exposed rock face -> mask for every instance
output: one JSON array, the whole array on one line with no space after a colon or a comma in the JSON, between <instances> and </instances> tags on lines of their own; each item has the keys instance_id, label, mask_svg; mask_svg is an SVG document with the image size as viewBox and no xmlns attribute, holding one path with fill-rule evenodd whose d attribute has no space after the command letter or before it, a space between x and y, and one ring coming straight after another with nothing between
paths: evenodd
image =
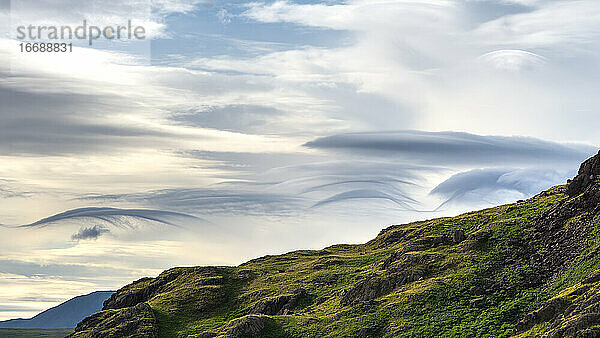
<instances>
[{"instance_id":1,"label":"exposed rock face","mask_svg":"<svg viewBox=\"0 0 600 338\"><path fill-rule=\"evenodd\" d=\"M591 313L585 314L577 318L572 320L564 325L558 328L554 329L548 334L548 338L580 337L600 337L600 329L597 324L600 324L600 313Z\"/></svg>"},{"instance_id":2,"label":"exposed rock face","mask_svg":"<svg viewBox=\"0 0 600 338\"><path fill-rule=\"evenodd\" d=\"M536 241L544 247L545 255L540 255L534 252L526 252L531 259L532 263L538 264L545 269L539 280L546 280L571 264L573 259L583 251L589 244L588 240L592 231L594 217L600 214L600 185L588 179L592 174L600 170L600 153L582 164L579 175L568 185L567 190L572 198L561 201L546 212L540 214L533 220L534 226L530 235L532 240Z\"/></svg>"},{"instance_id":3,"label":"exposed rock face","mask_svg":"<svg viewBox=\"0 0 600 338\"><path fill-rule=\"evenodd\" d=\"M584 192L587 187L594 183L597 178L600 177L600 151L597 155L589 159L583 163L580 167L578 174L569 184L567 189L567 193L571 196L575 196Z\"/></svg>"},{"instance_id":4,"label":"exposed rock face","mask_svg":"<svg viewBox=\"0 0 600 338\"><path fill-rule=\"evenodd\" d=\"M230 322L227 326L227 335L234 337L256 337L260 335L263 331L265 327L265 323L261 317L253 315L249 315L241 318L236 319Z\"/></svg>"},{"instance_id":5,"label":"exposed rock face","mask_svg":"<svg viewBox=\"0 0 600 338\"><path fill-rule=\"evenodd\" d=\"M251 313L255 314L274 315L286 315L291 313L299 304L303 299L307 298L307 294L306 290L302 289L298 289L291 295L283 295L275 298L262 300L257 303L252 310Z\"/></svg>"},{"instance_id":6,"label":"exposed rock face","mask_svg":"<svg viewBox=\"0 0 600 338\"><path fill-rule=\"evenodd\" d=\"M129 290L130 289L120 290L114 294L107 300L104 303L103 309L116 309L134 306L139 303L147 301L150 299L161 290L163 286L174 280L181 275L182 272L174 269L168 270L155 279L145 278L139 280L133 283L135 284L144 284L150 282L146 286Z\"/></svg>"},{"instance_id":7,"label":"exposed rock face","mask_svg":"<svg viewBox=\"0 0 600 338\"><path fill-rule=\"evenodd\" d=\"M515 333L520 333L525 331L537 324L546 323L550 323L551 330L545 335L550 338L575 337L600 337L600 296L600 271L596 271L589 276L580 285L569 292L558 297L551 299L539 309L529 314L515 326Z\"/></svg>"},{"instance_id":8,"label":"exposed rock face","mask_svg":"<svg viewBox=\"0 0 600 338\"><path fill-rule=\"evenodd\" d=\"M397 231L391 232L384 237L384 244L386 245L390 245L398 242L402 240L406 233L405 231L399 230L401 231ZM384 231L380 234L380 235L384 233Z\"/></svg>"},{"instance_id":9,"label":"exposed rock face","mask_svg":"<svg viewBox=\"0 0 600 338\"><path fill-rule=\"evenodd\" d=\"M225 337L230 337L232 338L237 337L242 338L259 337L265 333L266 322L268 317L253 315L249 315L234 319L226 323L221 324L215 329L201 333L187 336L190 338L202 338Z\"/></svg>"},{"instance_id":10,"label":"exposed rock face","mask_svg":"<svg viewBox=\"0 0 600 338\"><path fill-rule=\"evenodd\" d=\"M153 285L147 288L142 288L134 292L124 292L120 290L112 295L111 297L104 302L103 306L103 310L110 309L117 309L129 307L134 306L141 302L149 300L152 296L158 289L161 286L154 283ZM143 278L139 280L134 282L134 284L139 283L143 283L152 279L148 278Z\"/></svg>"},{"instance_id":11,"label":"exposed rock face","mask_svg":"<svg viewBox=\"0 0 600 338\"><path fill-rule=\"evenodd\" d=\"M362 302L372 300L389 293L400 286L423 278L424 272L417 270L413 271L410 271L394 273L386 276L372 276L360 281L344 293L341 299L341 303L344 305L353 305Z\"/></svg>"},{"instance_id":12,"label":"exposed rock face","mask_svg":"<svg viewBox=\"0 0 600 338\"><path fill-rule=\"evenodd\" d=\"M600 173L600 151L599 154L583 163L577 176L567 185L566 192L572 198L560 202L548 211L537 216L531 234L531 239L536 242L542 247L543 255L532 252L527 253L532 263L543 267L537 277L540 283L547 281L568 268L573 262L577 256L590 246L590 240L594 227L594 218L600 216L600 186L596 183ZM515 333L525 332L537 324L551 323L551 330L547 333L547 337L600 337L600 274L599 270L590 274L581 282L580 286L564 295L551 299L540 308L524 317L515 327ZM596 255L597 251L591 251L586 257L591 258Z\"/></svg>"},{"instance_id":13,"label":"exposed rock face","mask_svg":"<svg viewBox=\"0 0 600 338\"><path fill-rule=\"evenodd\" d=\"M148 304L144 303L140 303L135 306L116 310L103 311L86 318L81 322L77 326L74 333L68 336L74 338L117 338L126 337L153 338L158 337L158 331L157 322L152 310Z\"/></svg>"},{"instance_id":14,"label":"exposed rock face","mask_svg":"<svg viewBox=\"0 0 600 338\"><path fill-rule=\"evenodd\" d=\"M539 309L529 314L518 323L515 328L515 332L523 332L533 327L534 325L546 322L552 320L556 318L566 309L569 304L569 302L562 298L556 298L549 301L543 306Z\"/></svg>"},{"instance_id":15,"label":"exposed rock face","mask_svg":"<svg viewBox=\"0 0 600 338\"><path fill-rule=\"evenodd\" d=\"M405 252L414 251L419 251L437 247L443 245L452 244L452 239L448 236L429 236L421 238L415 240L405 248Z\"/></svg>"}]
</instances>

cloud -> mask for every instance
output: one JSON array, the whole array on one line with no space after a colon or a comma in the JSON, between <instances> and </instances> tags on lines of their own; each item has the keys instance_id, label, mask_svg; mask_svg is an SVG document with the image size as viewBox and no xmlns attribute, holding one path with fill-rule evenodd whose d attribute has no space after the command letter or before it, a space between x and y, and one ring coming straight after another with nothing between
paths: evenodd
<instances>
[{"instance_id":1,"label":"cloud","mask_svg":"<svg viewBox=\"0 0 600 338\"><path fill-rule=\"evenodd\" d=\"M4 250L0 256L0 308L22 305L30 307L29 311L18 311L0 314L0 320L21 317L30 317L75 296L99 290L115 290L129 282L143 276L154 276L173 265L175 257L185 257L179 243L164 241L120 241L114 236L108 236L101 241L72 241L68 236L71 229L56 227L36 229L34 237L29 229L0 229L3 248L13 247L12 243L18 242L17 248ZM58 246L38 244L47 242L62 243ZM180 261L180 265L193 265L192 261Z\"/></svg>"},{"instance_id":2,"label":"cloud","mask_svg":"<svg viewBox=\"0 0 600 338\"><path fill-rule=\"evenodd\" d=\"M83 227L76 233L71 236L72 241L73 240L81 240L96 239L103 235L103 234L111 232L110 231L110 230L100 225L95 225L91 227Z\"/></svg>"},{"instance_id":3,"label":"cloud","mask_svg":"<svg viewBox=\"0 0 600 338\"><path fill-rule=\"evenodd\" d=\"M394 156L418 162L439 165L491 165L500 165L508 163L515 163L531 165L546 163L560 163L570 165L581 162L595 152L595 147L586 145L564 144L526 137L482 136L467 133L447 132L396 131L398 132L369 132L340 134L316 139L305 144L306 147L331 151L338 150L376 156Z\"/></svg>"},{"instance_id":4,"label":"cloud","mask_svg":"<svg viewBox=\"0 0 600 338\"><path fill-rule=\"evenodd\" d=\"M125 25L130 20L136 25L143 25L149 38L165 36L167 26L163 20L167 15L187 13L195 9L197 4L204 2L203 0L127 0L110 3L110 5L99 5L95 0L67 0L45 1L21 0L23 1L12 1L10 8L10 17L13 27L20 25L47 25L51 24L59 26L64 25L78 26L86 19L89 25L103 26L120 24Z\"/></svg>"},{"instance_id":5,"label":"cloud","mask_svg":"<svg viewBox=\"0 0 600 338\"><path fill-rule=\"evenodd\" d=\"M323 157L317 154L301 153L277 153L269 152L259 153L237 152L199 151L184 151L179 154L182 156L208 162L205 166L208 169L225 169L227 173L223 173L220 178L229 181L245 179L247 175L251 175L264 172L270 169L281 167L286 167L303 164L324 161Z\"/></svg>"},{"instance_id":6,"label":"cloud","mask_svg":"<svg viewBox=\"0 0 600 338\"><path fill-rule=\"evenodd\" d=\"M201 109L191 109L186 111L174 113L169 119L186 125L245 133L266 133L275 131L279 126L276 120L285 120L287 114L273 107L256 105L232 104L231 105L206 107Z\"/></svg>"},{"instance_id":7,"label":"cloud","mask_svg":"<svg viewBox=\"0 0 600 338\"><path fill-rule=\"evenodd\" d=\"M125 147L132 147L139 146L137 139L165 138L168 134L154 130L133 126L120 126L103 117L95 115L96 120L91 120L94 116L94 106L99 105L102 100L107 107L118 105L114 97L91 94L87 95L74 93L47 93L35 91L22 91L4 87L0 83L0 100L4 103L0 115L0 154L43 154L47 155L56 154L105 151L119 144ZM75 111L82 115L85 111L89 113L87 121L75 115ZM36 130L36 133L26 133L25 130Z\"/></svg>"},{"instance_id":8,"label":"cloud","mask_svg":"<svg viewBox=\"0 0 600 338\"><path fill-rule=\"evenodd\" d=\"M320 206L338 206L375 200L391 201L398 206L397 210L416 212L427 210L432 198L422 196L421 192L433 183L438 185L440 177L448 180L433 190L432 195L445 197L449 201L477 201L472 196L479 193L480 200L489 195L485 205L512 200L513 195L528 196L552 185L563 183L580 163L597 150L592 146L577 144L565 144L524 137L483 136L465 133L447 132L400 131L396 132L371 132L340 134L309 141L305 146L321 152L303 156L297 155L199 152L182 154L212 161L215 168L229 168L230 173L222 177L222 181L209 187L157 190L125 194L90 194L77 198L82 201L106 203L123 203L151 208L218 217L244 216L251 217L273 216L284 217L306 213L315 213ZM447 173L483 168L463 173L448 179ZM510 195L499 196L498 191L510 191ZM512 169L504 169L508 166L519 166Z\"/></svg>"},{"instance_id":9,"label":"cloud","mask_svg":"<svg viewBox=\"0 0 600 338\"><path fill-rule=\"evenodd\" d=\"M229 13L225 8L221 9L217 12L217 17L222 24L225 25L230 24L233 16L233 15Z\"/></svg>"},{"instance_id":10,"label":"cloud","mask_svg":"<svg viewBox=\"0 0 600 338\"><path fill-rule=\"evenodd\" d=\"M423 175L441 172L447 169L405 163L394 161L362 161L354 159L332 160L331 156L263 154L227 153L200 153L192 155L224 162L216 166L221 167L231 167L232 173L223 177L223 181L207 187L157 190L125 194L87 194L76 199L87 203L126 204L166 210L175 210L183 213L218 217L217 223L224 217L244 216L249 217L289 217L309 213L316 206L339 204L352 200L381 199L392 201L407 210L415 210L412 206L420 203L410 194L422 188Z\"/></svg>"},{"instance_id":11,"label":"cloud","mask_svg":"<svg viewBox=\"0 0 600 338\"><path fill-rule=\"evenodd\" d=\"M372 23L372 19L360 22L368 16L381 18L382 15L406 14L405 20L411 21L410 14L414 14L439 18L444 17L442 9L448 10L454 5L452 1L440 0L430 0L410 1L401 0L397 1L382 1L376 2L356 1L340 4L299 4L288 1L276 1L269 3L252 3L248 5L249 9L245 11L242 15L257 21L270 23L281 22L289 22L301 25L332 29L352 30L363 29Z\"/></svg>"},{"instance_id":12,"label":"cloud","mask_svg":"<svg viewBox=\"0 0 600 338\"><path fill-rule=\"evenodd\" d=\"M269 23L282 22L293 22L299 24L335 29L348 29L348 24L353 18L353 13L356 9L356 6L346 5L306 4L297 4L287 1L275 1L269 4L263 3L252 3L248 5L249 9L243 13L243 16L259 21Z\"/></svg>"},{"instance_id":13,"label":"cloud","mask_svg":"<svg viewBox=\"0 0 600 338\"><path fill-rule=\"evenodd\" d=\"M593 0L580 0L571 2L555 1L539 1L538 7L534 11L510 15L485 23L478 28L477 33L489 39L488 43L493 44L518 45L532 47L559 48L559 49L583 47L598 39L600 24L596 18L600 13L600 4Z\"/></svg>"},{"instance_id":14,"label":"cloud","mask_svg":"<svg viewBox=\"0 0 600 338\"><path fill-rule=\"evenodd\" d=\"M384 98L394 103L389 110L371 109L368 104L355 107L343 105L349 100L334 100L328 116L352 121L354 129L370 130L398 128L416 128L432 130L460 130L478 133L513 135L528 135L550 139L599 142L589 126L596 118L592 115L600 106L587 98L592 97L597 70L595 59L599 38L596 15L600 7L596 1L387 1L373 2L355 1L327 4L312 4L278 1L253 3L244 15L261 23L293 23L305 29L317 28L346 30L354 35L352 42L345 45L318 49L302 46L293 50L237 60L232 57L201 61L220 69L245 70L258 74L269 73L278 80L291 78L304 84L327 83L330 88L345 85L357 89L347 95L354 98L361 93L377 94L369 99L372 105ZM354 114L358 110L363 110L365 115ZM558 134L550 130L561 130ZM338 97L332 93L329 98Z\"/></svg>"},{"instance_id":15,"label":"cloud","mask_svg":"<svg viewBox=\"0 0 600 338\"><path fill-rule=\"evenodd\" d=\"M468 18L476 22L466 22L467 26L475 24L474 36L466 36L482 44L529 47L550 47L563 48L567 45L574 46L588 43L598 38L598 21L596 17L600 7L595 0L582 0L569 2L528 0L486 1L461 1L427 0L413 1L397 0L372 2L362 1L352 1L341 4L300 4L288 1L276 1L268 3L258 2L248 5L248 9L242 15L257 21L266 23L287 22L305 26L366 32L376 30L375 22L389 24L388 18L401 16L404 20L396 24L410 30L418 26L422 28L429 22L448 24L453 33L472 34L459 25L456 17ZM460 41L464 36L454 36L453 41ZM426 32L420 32L419 37L423 37ZM494 14L488 13L493 10Z\"/></svg>"},{"instance_id":16,"label":"cloud","mask_svg":"<svg viewBox=\"0 0 600 338\"><path fill-rule=\"evenodd\" d=\"M68 55L43 55L32 53L20 56L13 53L18 44L14 41L0 39L0 54L12 61L0 65L0 77L11 80L0 81L0 98L4 104L0 112L0 149L0 155L55 155L91 153L106 155L126 152L130 153L148 149L201 150L221 151L228 150L246 151L271 147L273 151L290 144L289 140L275 135L274 131L290 121L282 117L277 124L270 120L266 133L260 124L281 110L272 106L278 101L268 92L254 103L244 97L262 89L243 80L237 87L224 75L204 76L200 73L178 68L138 66L127 54L80 48ZM233 105L230 91L238 91L239 101L248 101L247 105ZM229 122L238 122L229 128L223 126ZM276 148L272 141L276 138L280 141ZM61 67L66 61L71 67ZM263 134L247 134L258 131ZM265 90L272 90L270 84Z\"/></svg>"},{"instance_id":17,"label":"cloud","mask_svg":"<svg viewBox=\"0 0 600 338\"><path fill-rule=\"evenodd\" d=\"M117 266L106 266L86 264L83 262L76 264L67 264L56 262L49 263L45 262L47 264L33 262L22 260L18 260L0 259L0 265L2 269L1 273L6 273L30 277L54 277L63 276L78 279L84 279L95 276L101 271L107 277L112 275L123 274L127 273L125 268Z\"/></svg>"},{"instance_id":18,"label":"cloud","mask_svg":"<svg viewBox=\"0 0 600 338\"><path fill-rule=\"evenodd\" d=\"M21 225L18 227L44 227L61 221L65 221L81 219L94 219L103 221L115 226L122 227L126 227L130 226L127 222L122 220L122 218L128 218L139 219L147 221L156 222L169 225L176 226L178 221L192 220L197 221L201 220L194 216L181 213L157 210L139 209L126 209L95 207L89 207L87 208L80 208L63 212L37 221L29 224Z\"/></svg>"},{"instance_id":19,"label":"cloud","mask_svg":"<svg viewBox=\"0 0 600 338\"><path fill-rule=\"evenodd\" d=\"M488 64L497 69L514 72L524 70L532 70L545 64L548 60L544 57L534 53L521 50L499 50L487 53L479 57L479 61L483 63Z\"/></svg>"},{"instance_id":20,"label":"cloud","mask_svg":"<svg viewBox=\"0 0 600 338\"><path fill-rule=\"evenodd\" d=\"M31 310L32 309L28 306L18 306L4 305L0 308L0 312L26 312Z\"/></svg>"},{"instance_id":21,"label":"cloud","mask_svg":"<svg viewBox=\"0 0 600 338\"><path fill-rule=\"evenodd\" d=\"M537 193L556 185L564 184L567 177L572 177L577 170L559 171L552 169L537 168L533 169L489 168L487 169L477 169L459 173L452 176L438 185L431 191L431 195L436 195L446 198L439 208L452 204L481 205L493 205L499 202L513 201L519 198L527 198Z\"/></svg>"},{"instance_id":22,"label":"cloud","mask_svg":"<svg viewBox=\"0 0 600 338\"><path fill-rule=\"evenodd\" d=\"M19 186L17 182L10 180L0 179L0 197L5 199L21 197L25 198L33 195L35 193L28 191L24 191L22 186Z\"/></svg>"},{"instance_id":23,"label":"cloud","mask_svg":"<svg viewBox=\"0 0 600 338\"><path fill-rule=\"evenodd\" d=\"M331 197L318 202L311 207L314 208L322 206L329 204L341 202L350 200L373 199L386 200L390 201L394 203L403 210L417 211L411 204L415 204L417 202L413 199L409 198L404 198L402 199L377 190L367 189L361 189L357 190L352 190L337 194Z\"/></svg>"},{"instance_id":24,"label":"cloud","mask_svg":"<svg viewBox=\"0 0 600 338\"><path fill-rule=\"evenodd\" d=\"M246 191L240 188L231 190L206 188L170 189L131 194L91 195L79 198L88 201L116 201L140 204L206 215L214 214L227 215L276 215L285 214L295 211L301 203L302 198L284 194L258 190L252 191ZM133 212L119 212L120 215L131 215L170 224L165 218L169 216L192 217L187 214L168 213L149 210L139 211Z\"/></svg>"}]
</instances>

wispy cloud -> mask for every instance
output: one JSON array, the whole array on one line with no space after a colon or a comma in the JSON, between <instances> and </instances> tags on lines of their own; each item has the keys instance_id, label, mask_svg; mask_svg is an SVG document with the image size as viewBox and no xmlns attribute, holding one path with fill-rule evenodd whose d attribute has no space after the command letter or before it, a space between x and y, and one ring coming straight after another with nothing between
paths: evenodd
<instances>
[{"instance_id":1,"label":"wispy cloud","mask_svg":"<svg viewBox=\"0 0 600 338\"><path fill-rule=\"evenodd\" d=\"M263 215L268 214L272 215L285 214L299 210L302 198L280 193L256 190L244 191L242 187L236 189L215 189L207 188L185 189L171 189L132 194L91 195L79 198L86 201L116 201L141 204L206 215L212 214L229 215ZM113 212L117 216L128 216L135 217L172 224L175 222L168 221L168 217L192 217L187 214L164 212L153 210L117 210ZM94 211L90 212L95 217L104 217L101 213Z\"/></svg>"},{"instance_id":2,"label":"wispy cloud","mask_svg":"<svg viewBox=\"0 0 600 338\"><path fill-rule=\"evenodd\" d=\"M96 239L103 235L103 234L110 233L110 230L102 226L98 225L95 225L91 227L83 227L76 233L74 233L71 237L71 239L76 240L85 240Z\"/></svg>"},{"instance_id":3,"label":"wispy cloud","mask_svg":"<svg viewBox=\"0 0 600 338\"><path fill-rule=\"evenodd\" d=\"M581 0L572 2L550 1L536 1L536 9L529 12L510 15L488 22L480 26L476 33L489 38L488 43L492 44L517 45L531 47L540 47L561 49L594 47L589 44L599 38L598 28L600 27L597 17L600 13L600 5L597 1Z\"/></svg>"},{"instance_id":4,"label":"wispy cloud","mask_svg":"<svg viewBox=\"0 0 600 338\"><path fill-rule=\"evenodd\" d=\"M9 15L14 27L18 25L40 24L71 25L75 26L81 25L84 19L90 24L100 26L120 24L127 24L127 20L131 20L137 25L143 25L149 37L165 36L167 27L163 19L167 15L190 12L195 9L195 5L204 2L204 0L127 0L107 5L98 3L92 0L63 0L41 3L39 1L24 0L11 2Z\"/></svg>"}]
</instances>

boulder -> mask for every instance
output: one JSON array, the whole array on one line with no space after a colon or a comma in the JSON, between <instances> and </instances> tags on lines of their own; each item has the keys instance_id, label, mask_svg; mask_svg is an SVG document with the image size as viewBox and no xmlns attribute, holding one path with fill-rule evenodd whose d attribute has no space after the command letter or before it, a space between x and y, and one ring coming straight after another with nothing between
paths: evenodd
<instances>
[{"instance_id":1,"label":"boulder","mask_svg":"<svg viewBox=\"0 0 600 338\"><path fill-rule=\"evenodd\" d=\"M231 321L227 326L227 335L235 337L256 337L261 335L265 327L264 319L259 316L253 315L249 315Z\"/></svg>"}]
</instances>

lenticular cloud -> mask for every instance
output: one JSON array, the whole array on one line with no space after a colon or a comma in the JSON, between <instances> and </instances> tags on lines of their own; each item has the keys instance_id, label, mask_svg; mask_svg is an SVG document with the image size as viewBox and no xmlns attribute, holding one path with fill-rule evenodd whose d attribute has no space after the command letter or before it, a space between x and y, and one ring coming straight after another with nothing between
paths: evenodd
<instances>
[{"instance_id":1,"label":"lenticular cloud","mask_svg":"<svg viewBox=\"0 0 600 338\"><path fill-rule=\"evenodd\" d=\"M193 215L167 211L146 209L129 209L107 208L89 207L91 208L82 208L66 211L37 221L32 223L19 226L20 227L45 227L57 222L70 220L83 219L94 219L103 221L118 226L124 224L119 220L125 217L156 222L173 226L177 226L178 221L189 220L201 220Z\"/></svg>"}]
</instances>

